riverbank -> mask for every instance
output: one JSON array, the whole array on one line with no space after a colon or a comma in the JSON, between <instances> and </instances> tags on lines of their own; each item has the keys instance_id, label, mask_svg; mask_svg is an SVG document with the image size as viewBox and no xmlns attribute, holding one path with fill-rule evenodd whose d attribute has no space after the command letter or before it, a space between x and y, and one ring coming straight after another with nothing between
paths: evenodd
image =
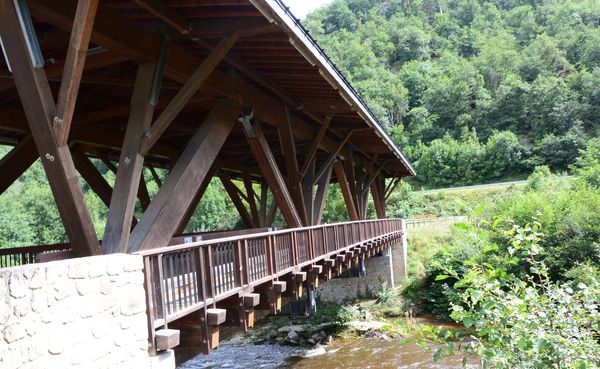
<instances>
[{"instance_id":1,"label":"riverbank","mask_svg":"<svg viewBox=\"0 0 600 369\"><path fill-rule=\"evenodd\" d=\"M239 368L365 368L405 368L416 367L428 369L441 368L462 368L462 355L434 360L436 353L444 347L430 338L438 335L443 337L445 331L460 332L460 327L438 322L431 318L395 317L387 318L379 311L377 301L363 301L356 304L328 306L321 306L316 316L283 316L269 317L245 334L241 333L221 343L220 348L207 356L198 356L181 365L178 369ZM465 335L453 334L459 338Z\"/></svg>"}]
</instances>

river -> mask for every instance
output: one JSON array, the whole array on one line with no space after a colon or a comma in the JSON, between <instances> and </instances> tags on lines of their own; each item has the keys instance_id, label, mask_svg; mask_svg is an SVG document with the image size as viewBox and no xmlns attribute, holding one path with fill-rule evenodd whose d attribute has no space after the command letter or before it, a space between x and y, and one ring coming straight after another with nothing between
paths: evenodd
<instances>
[{"instance_id":1,"label":"river","mask_svg":"<svg viewBox=\"0 0 600 369\"><path fill-rule=\"evenodd\" d=\"M362 337L342 338L337 339L327 346L320 346L310 349L291 346L275 345L255 345L244 340L243 335L237 335L232 338L221 342L219 349L207 356L199 355L179 366L178 369L207 369L228 368L235 369L274 368L333 369L337 368L350 369L387 368L454 369L463 368L462 361L462 355L443 359L436 363L433 360L433 351L438 348L433 345L427 351L415 344L402 344L400 340L385 340ZM474 363L468 368L477 368ZM470 362L477 362L472 358Z\"/></svg>"}]
</instances>

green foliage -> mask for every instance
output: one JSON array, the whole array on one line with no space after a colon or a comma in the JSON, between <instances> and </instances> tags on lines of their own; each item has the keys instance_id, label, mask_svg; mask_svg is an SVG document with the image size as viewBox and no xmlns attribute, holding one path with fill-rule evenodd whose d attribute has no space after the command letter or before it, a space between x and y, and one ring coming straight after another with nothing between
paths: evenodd
<instances>
[{"instance_id":1,"label":"green foliage","mask_svg":"<svg viewBox=\"0 0 600 369\"><path fill-rule=\"evenodd\" d=\"M445 271L457 280L453 286L460 291L461 303L453 303L451 317L468 328L473 327L477 336L470 344L470 349L480 357L484 368L596 368L600 361L600 344L597 340L596 334L600 328L600 312L598 306L600 291L598 284L590 286L581 283L577 285L553 283L549 278L545 264L540 258L541 251L539 224L523 228L515 225L507 234L511 239L511 246L506 253L498 253L492 244L482 250L482 255L461 264L468 265L467 273L450 268ZM521 261L528 263L530 273L522 276L511 274L505 267Z\"/></svg>"},{"instance_id":2,"label":"green foliage","mask_svg":"<svg viewBox=\"0 0 600 369\"><path fill-rule=\"evenodd\" d=\"M574 173L595 188L600 189L600 137L589 141L586 150L580 150L580 155L577 159L573 167L574 169Z\"/></svg>"},{"instance_id":3,"label":"green foliage","mask_svg":"<svg viewBox=\"0 0 600 369\"><path fill-rule=\"evenodd\" d=\"M530 180L529 191L499 201L492 211L494 215L489 229L492 239L505 248L510 244L505 232L512 227L511 221L523 224L534 218L543 226L546 235L541 242L544 249L544 260L548 267L550 276L555 279L564 279L564 273L577 265L588 260L596 265L600 265L600 192L581 181L575 181L568 184L564 184L538 172L534 174Z\"/></svg>"},{"instance_id":4,"label":"green foliage","mask_svg":"<svg viewBox=\"0 0 600 369\"><path fill-rule=\"evenodd\" d=\"M361 314L356 308L352 306L340 305L320 305L315 314L311 318L312 324L316 325L324 323L332 323L338 326L342 326L351 321L356 320L361 318Z\"/></svg>"},{"instance_id":5,"label":"green foliage","mask_svg":"<svg viewBox=\"0 0 600 369\"><path fill-rule=\"evenodd\" d=\"M310 15L305 22L310 31L390 130L395 141L417 165L419 182L428 186L457 185L520 175L539 165L547 165L553 170L566 170L590 137L599 136L600 102L600 21L597 0L521 1L423 0L419 1L337 0ZM466 140L464 130L473 132Z\"/></svg>"}]
</instances>

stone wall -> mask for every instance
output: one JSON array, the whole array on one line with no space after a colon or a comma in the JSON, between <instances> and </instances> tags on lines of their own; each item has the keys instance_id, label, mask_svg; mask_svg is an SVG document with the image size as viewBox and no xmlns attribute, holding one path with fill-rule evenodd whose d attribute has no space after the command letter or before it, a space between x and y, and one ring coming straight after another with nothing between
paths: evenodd
<instances>
[{"instance_id":1,"label":"stone wall","mask_svg":"<svg viewBox=\"0 0 600 369\"><path fill-rule=\"evenodd\" d=\"M317 293L321 301L325 302L338 303L355 300L359 298L365 298L374 297L384 282L389 286L397 286L402 284L406 276L405 249L402 242L389 248L385 249L381 256L376 256L365 260L366 277L339 277L320 284Z\"/></svg>"},{"instance_id":2,"label":"stone wall","mask_svg":"<svg viewBox=\"0 0 600 369\"><path fill-rule=\"evenodd\" d=\"M109 255L50 262L0 270L0 369L32 368L124 368L149 368L145 295L143 284L143 264L141 256L115 254Z\"/></svg>"}]
</instances>

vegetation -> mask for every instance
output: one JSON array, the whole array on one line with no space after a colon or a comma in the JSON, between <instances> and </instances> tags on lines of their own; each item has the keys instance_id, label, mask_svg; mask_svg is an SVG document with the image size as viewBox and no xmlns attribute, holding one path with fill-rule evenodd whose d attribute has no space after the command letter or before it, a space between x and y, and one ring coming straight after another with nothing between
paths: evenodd
<instances>
[{"instance_id":1,"label":"vegetation","mask_svg":"<svg viewBox=\"0 0 600 369\"><path fill-rule=\"evenodd\" d=\"M471 341L469 348L481 358L485 367L504 368L596 368L600 363L600 346L597 335L600 328L600 311L598 307L600 288L597 284L589 286L581 282L575 285L571 283L560 284L551 280L544 261L540 259L542 237L540 224L536 222L530 227L522 228L515 224L507 234L512 239L509 251L498 253L495 246L484 241L482 252L462 264L469 266L467 272L460 275L452 269L447 269L448 275L437 275L437 280L456 278L454 288L460 290L460 301L452 303L452 319L461 322L468 328L473 327L477 334L476 340ZM511 272L514 266L521 263L527 264L528 273L516 274Z\"/></svg>"},{"instance_id":2,"label":"vegetation","mask_svg":"<svg viewBox=\"0 0 600 369\"><path fill-rule=\"evenodd\" d=\"M597 368L600 364L600 343L598 339L600 328L600 192L593 176L585 176L599 167L593 158L597 149L592 142L576 161L577 172L585 175L566 182L553 175L547 167L536 168L523 189L503 198L490 200L473 212L470 224L456 224L450 228L434 230L411 237L409 256L416 257L409 265L411 276L404 291L405 307L417 313L432 313L442 319L454 320L473 330L473 340L466 347L481 358L487 368ZM453 342L448 351L453 352Z\"/></svg>"},{"instance_id":3,"label":"vegetation","mask_svg":"<svg viewBox=\"0 0 600 369\"><path fill-rule=\"evenodd\" d=\"M416 164L419 182L432 187L486 182L500 178L525 176L537 165L547 165L554 171L566 171L590 139L599 135L600 69L600 10L596 0L412 0L337 0L307 17L305 22L308 29L385 125L396 142Z\"/></svg>"}]
</instances>

